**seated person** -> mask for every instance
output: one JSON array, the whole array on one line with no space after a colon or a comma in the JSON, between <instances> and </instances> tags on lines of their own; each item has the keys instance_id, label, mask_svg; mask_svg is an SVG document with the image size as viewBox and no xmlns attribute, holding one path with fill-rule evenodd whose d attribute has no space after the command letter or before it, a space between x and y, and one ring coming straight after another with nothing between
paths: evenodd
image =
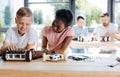
<instances>
[{"instance_id":1,"label":"seated person","mask_svg":"<svg viewBox=\"0 0 120 77\"><path fill-rule=\"evenodd\" d=\"M77 19L77 24L73 26L73 27L75 34L75 38L72 40L78 40L78 39L80 36L83 37L88 35L88 30L84 25L84 17L80 16L78 16ZM72 46L71 48L73 53L84 53L85 49L84 51L84 47L74 47Z\"/></svg>"},{"instance_id":2,"label":"seated person","mask_svg":"<svg viewBox=\"0 0 120 77\"><path fill-rule=\"evenodd\" d=\"M73 38L78 40L79 36L87 36L88 34L88 30L84 25L84 17L80 16L78 16L77 19L77 24L73 26L73 28L75 32L75 38Z\"/></svg>"},{"instance_id":3,"label":"seated person","mask_svg":"<svg viewBox=\"0 0 120 77\"><path fill-rule=\"evenodd\" d=\"M64 9L59 9L61 10L57 10L56 12L54 21L53 21L51 26L46 26L42 31L42 51L43 51L47 53L52 53L50 52L55 51L57 53L61 54L65 53L69 53L68 50L67 50L70 43L74 36L74 31L70 26L72 22L73 18L71 11Z\"/></svg>"},{"instance_id":4,"label":"seated person","mask_svg":"<svg viewBox=\"0 0 120 77\"><path fill-rule=\"evenodd\" d=\"M112 23L110 23L110 18L108 13L102 13L100 17L102 24L101 24L94 30L93 34L95 38L93 39L96 40L100 40L98 39L102 36L108 37L108 34L114 34L118 32L118 29L116 25ZM115 53L116 52L115 47L111 46L113 47L101 47L100 49L100 53ZM114 41L114 40L112 37L110 41Z\"/></svg>"},{"instance_id":5,"label":"seated person","mask_svg":"<svg viewBox=\"0 0 120 77\"><path fill-rule=\"evenodd\" d=\"M7 30L4 42L3 43L3 48L2 46L1 50L3 49L16 50L20 49L24 49L28 50L34 48L36 43L38 40L38 36L36 30L35 30L32 28L31 27L33 20L32 13L30 9L26 7L22 7L17 11L15 19L16 27L12 27Z\"/></svg>"}]
</instances>

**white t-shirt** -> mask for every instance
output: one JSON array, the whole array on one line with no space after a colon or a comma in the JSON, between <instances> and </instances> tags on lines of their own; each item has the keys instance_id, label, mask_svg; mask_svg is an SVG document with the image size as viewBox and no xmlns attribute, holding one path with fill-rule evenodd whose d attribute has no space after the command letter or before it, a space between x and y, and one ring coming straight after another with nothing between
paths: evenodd
<instances>
[{"instance_id":1,"label":"white t-shirt","mask_svg":"<svg viewBox=\"0 0 120 77\"><path fill-rule=\"evenodd\" d=\"M109 33L113 34L118 32L118 28L116 24L110 23L109 27L105 28L101 23L96 29L95 27L94 33L98 34L96 35L99 36L104 36L106 32L110 32Z\"/></svg>"},{"instance_id":2,"label":"white t-shirt","mask_svg":"<svg viewBox=\"0 0 120 77\"><path fill-rule=\"evenodd\" d=\"M27 32L22 36L21 37L18 33L18 31L17 27L11 27L13 28L9 28L6 33L5 40L6 42L14 44L18 46L18 48L24 48L28 45L26 44L30 44L38 42L38 35L35 29L31 28L30 28L28 32Z\"/></svg>"},{"instance_id":3,"label":"white t-shirt","mask_svg":"<svg viewBox=\"0 0 120 77\"><path fill-rule=\"evenodd\" d=\"M94 33L97 34L97 37L104 36L106 32L108 32L112 34L119 32L118 31L118 26L116 24L110 23L109 27L105 28L101 23L94 31ZM115 47L111 46L113 47L101 47L100 49L104 51L108 51L115 50ZM113 39L112 41L114 41Z\"/></svg>"}]
</instances>

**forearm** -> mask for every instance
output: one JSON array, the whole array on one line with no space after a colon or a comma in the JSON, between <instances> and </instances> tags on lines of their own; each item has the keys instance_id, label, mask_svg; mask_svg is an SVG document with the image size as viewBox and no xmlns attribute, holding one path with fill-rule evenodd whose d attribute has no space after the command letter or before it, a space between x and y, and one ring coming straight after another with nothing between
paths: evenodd
<instances>
[{"instance_id":1,"label":"forearm","mask_svg":"<svg viewBox=\"0 0 120 77\"><path fill-rule=\"evenodd\" d=\"M56 51L56 53L64 54L63 53L65 52L69 45L72 39L72 36L68 36L68 38L67 36L63 42L62 47L59 49L55 48L54 51Z\"/></svg>"},{"instance_id":2,"label":"forearm","mask_svg":"<svg viewBox=\"0 0 120 77\"><path fill-rule=\"evenodd\" d=\"M118 40L120 40L120 36L116 34L112 34L109 36Z\"/></svg>"},{"instance_id":3,"label":"forearm","mask_svg":"<svg viewBox=\"0 0 120 77\"><path fill-rule=\"evenodd\" d=\"M42 49L40 50L45 51L47 49L47 45L48 41L47 42L47 37L43 36L42 37Z\"/></svg>"},{"instance_id":4,"label":"forearm","mask_svg":"<svg viewBox=\"0 0 120 77\"><path fill-rule=\"evenodd\" d=\"M33 44L26 44L28 45L24 48L23 49L29 50L34 48L35 47L35 43L31 43Z\"/></svg>"}]
</instances>

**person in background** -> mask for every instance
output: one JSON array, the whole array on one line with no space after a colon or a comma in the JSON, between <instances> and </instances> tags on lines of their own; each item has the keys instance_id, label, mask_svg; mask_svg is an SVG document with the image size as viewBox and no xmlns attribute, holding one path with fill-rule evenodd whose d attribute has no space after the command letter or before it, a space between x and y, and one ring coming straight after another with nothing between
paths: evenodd
<instances>
[{"instance_id":1,"label":"person in background","mask_svg":"<svg viewBox=\"0 0 120 77\"><path fill-rule=\"evenodd\" d=\"M4 42L3 41L3 45L1 49L2 51L2 49L15 50L23 49L27 50L32 49L36 46L35 45L38 41L38 35L35 29L34 30L31 26L33 22L33 18L32 13L30 9L26 7L22 7L17 11L15 19L16 26L15 27L11 27L7 30Z\"/></svg>"},{"instance_id":2,"label":"person in background","mask_svg":"<svg viewBox=\"0 0 120 77\"><path fill-rule=\"evenodd\" d=\"M53 51L57 53L63 54L65 53L69 53L67 49L70 43L74 36L74 30L73 30L71 26L70 28L73 18L73 16L70 10L64 9L60 9L56 11L55 15L55 19L53 21L51 26L46 26L42 31L42 51L46 52L47 53L51 53Z\"/></svg>"},{"instance_id":3,"label":"person in background","mask_svg":"<svg viewBox=\"0 0 120 77\"><path fill-rule=\"evenodd\" d=\"M83 37L85 36L86 38L89 33L88 30L84 25L84 17L80 16L78 16L77 19L77 24L73 26L74 32L75 32L75 36L73 40L78 40L78 39L80 36ZM71 48L73 53L84 53L85 49L84 51L85 47L74 47L72 46Z\"/></svg>"},{"instance_id":4,"label":"person in background","mask_svg":"<svg viewBox=\"0 0 120 77\"><path fill-rule=\"evenodd\" d=\"M116 24L112 23L110 23L110 17L108 13L102 13L100 16L100 17L102 24L101 24L95 28L94 33L93 31L94 39L95 40L100 40L98 39L102 36L108 37L110 34L114 34L118 32L118 28ZM101 47L100 49L100 53L115 53L116 51L115 47ZM111 37L111 41L114 41L113 37L112 39Z\"/></svg>"},{"instance_id":5,"label":"person in background","mask_svg":"<svg viewBox=\"0 0 120 77\"><path fill-rule=\"evenodd\" d=\"M88 29L84 26L84 17L80 16L78 16L77 19L77 24L73 26L73 28L75 32L75 38L73 39L78 39L80 35L81 36L87 36L89 32L88 33Z\"/></svg>"}]
</instances>

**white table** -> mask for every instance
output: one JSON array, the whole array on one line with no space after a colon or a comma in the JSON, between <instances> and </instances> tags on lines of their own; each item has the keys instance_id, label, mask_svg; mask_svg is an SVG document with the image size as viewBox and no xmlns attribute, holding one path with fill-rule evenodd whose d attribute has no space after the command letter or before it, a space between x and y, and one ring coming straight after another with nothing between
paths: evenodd
<instances>
[{"instance_id":1,"label":"white table","mask_svg":"<svg viewBox=\"0 0 120 77\"><path fill-rule=\"evenodd\" d=\"M90 42L81 42L75 41L71 41L70 46L120 46L120 42L119 41L113 42L100 42L96 41Z\"/></svg>"},{"instance_id":2,"label":"white table","mask_svg":"<svg viewBox=\"0 0 120 77\"><path fill-rule=\"evenodd\" d=\"M89 42L83 42L75 41L71 41L70 46L120 46L120 41L110 42L101 42L97 41ZM40 47L41 46L41 42L37 43L37 46Z\"/></svg>"}]
</instances>

